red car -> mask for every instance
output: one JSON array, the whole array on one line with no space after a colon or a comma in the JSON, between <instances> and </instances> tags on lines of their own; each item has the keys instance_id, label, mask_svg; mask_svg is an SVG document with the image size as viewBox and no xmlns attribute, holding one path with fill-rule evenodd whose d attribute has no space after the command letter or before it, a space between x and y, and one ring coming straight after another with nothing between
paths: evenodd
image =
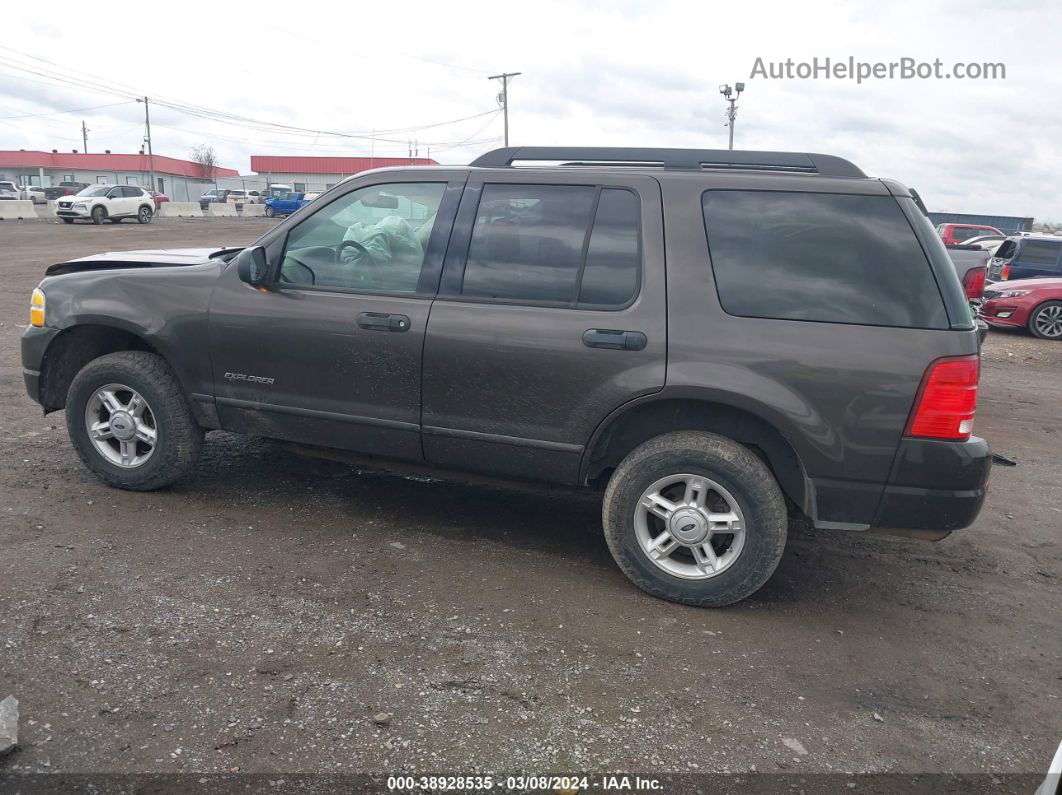
<instances>
[{"instance_id":1,"label":"red car","mask_svg":"<svg viewBox=\"0 0 1062 795\"><path fill-rule=\"evenodd\" d=\"M942 223L937 226L936 230L945 244L958 244L974 237L986 235L1004 235L1001 231L994 227L982 225L951 223Z\"/></svg>"},{"instance_id":2,"label":"red car","mask_svg":"<svg viewBox=\"0 0 1062 795\"><path fill-rule=\"evenodd\" d=\"M167 202L170 200L168 196L160 192L156 191L148 191L153 198L155 206L156 212L157 212L163 202Z\"/></svg>"},{"instance_id":3,"label":"red car","mask_svg":"<svg viewBox=\"0 0 1062 795\"><path fill-rule=\"evenodd\" d=\"M984 302L981 308L981 316L990 326L1026 328L1037 337L1052 340L1062 340L1062 278L1032 278L1010 281L995 282L987 286L983 293Z\"/></svg>"}]
</instances>

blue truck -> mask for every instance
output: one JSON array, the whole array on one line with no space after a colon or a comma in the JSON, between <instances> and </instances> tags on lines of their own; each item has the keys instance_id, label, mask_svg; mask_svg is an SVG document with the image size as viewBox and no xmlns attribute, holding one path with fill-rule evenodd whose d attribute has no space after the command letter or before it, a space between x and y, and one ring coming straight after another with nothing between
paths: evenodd
<instances>
[{"instance_id":1,"label":"blue truck","mask_svg":"<svg viewBox=\"0 0 1062 795\"><path fill-rule=\"evenodd\" d=\"M284 192L274 198L268 199L264 202L266 216L271 217L292 214L317 197L318 193Z\"/></svg>"}]
</instances>

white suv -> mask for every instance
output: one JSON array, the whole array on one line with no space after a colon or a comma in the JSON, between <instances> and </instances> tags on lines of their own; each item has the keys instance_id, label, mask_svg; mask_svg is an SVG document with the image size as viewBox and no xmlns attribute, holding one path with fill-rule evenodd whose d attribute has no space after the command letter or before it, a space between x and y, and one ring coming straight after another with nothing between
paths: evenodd
<instances>
[{"instance_id":1,"label":"white suv","mask_svg":"<svg viewBox=\"0 0 1062 795\"><path fill-rule=\"evenodd\" d=\"M229 203L244 204L253 204L262 203L262 199L259 191L255 190L229 190L226 201Z\"/></svg>"},{"instance_id":2,"label":"white suv","mask_svg":"<svg viewBox=\"0 0 1062 795\"><path fill-rule=\"evenodd\" d=\"M101 224L105 219L117 224L125 218L134 218L141 224L151 223L154 212L154 200L148 192L136 186L122 185L93 185L72 196L67 196L58 200L55 214L68 224L77 219L91 220L94 224Z\"/></svg>"}]
</instances>

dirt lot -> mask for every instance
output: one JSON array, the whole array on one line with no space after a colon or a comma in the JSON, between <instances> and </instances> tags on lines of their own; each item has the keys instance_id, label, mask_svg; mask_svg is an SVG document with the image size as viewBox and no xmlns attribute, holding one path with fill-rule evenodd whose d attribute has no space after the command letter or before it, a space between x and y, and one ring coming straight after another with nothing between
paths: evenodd
<instances>
[{"instance_id":1,"label":"dirt lot","mask_svg":"<svg viewBox=\"0 0 1062 795\"><path fill-rule=\"evenodd\" d=\"M599 522L599 504L592 496L544 496L373 473L292 456L271 442L213 433L195 478L152 495L111 490L82 468L67 441L62 413L44 417L23 391L18 348L31 292L48 264L100 250L248 243L265 230L266 221L175 221L143 227L0 223L0 425L0 658L0 693L21 700L21 749L6 761L7 771L495 772L881 771L1043 773L1062 735L1062 346L1011 333L991 333L987 343L977 432L1019 466L994 469L989 500L976 525L938 544L796 530L777 574L756 597L733 609L699 610L658 601L633 588L613 564L602 538L587 531ZM372 721L381 711L393 716L386 727Z\"/></svg>"}]
</instances>

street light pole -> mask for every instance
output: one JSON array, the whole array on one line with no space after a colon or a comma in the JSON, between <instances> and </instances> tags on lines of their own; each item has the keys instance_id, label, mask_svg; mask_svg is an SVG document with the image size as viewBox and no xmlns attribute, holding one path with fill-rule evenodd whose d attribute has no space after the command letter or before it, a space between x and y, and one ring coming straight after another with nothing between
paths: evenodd
<instances>
[{"instance_id":1,"label":"street light pole","mask_svg":"<svg viewBox=\"0 0 1062 795\"><path fill-rule=\"evenodd\" d=\"M148 96L135 100L144 103L145 109L146 137L146 141L148 149L150 177L150 190L156 190L156 186L154 165L150 125L149 106Z\"/></svg>"},{"instance_id":2,"label":"street light pole","mask_svg":"<svg viewBox=\"0 0 1062 795\"><path fill-rule=\"evenodd\" d=\"M733 151L734 137L734 130L737 112L736 102L745 87L745 83L737 82L733 90L729 84L719 85L719 90L729 104L726 114L728 121L724 126L729 126L729 143L728 148Z\"/></svg>"},{"instance_id":3,"label":"street light pole","mask_svg":"<svg viewBox=\"0 0 1062 795\"><path fill-rule=\"evenodd\" d=\"M508 83L510 79L521 74L519 71L514 73L504 73L488 77L489 80L496 80L500 79L502 83L501 102L504 120L504 146L508 148L509 142L509 124L507 91Z\"/></svg>"}]
</instances>

